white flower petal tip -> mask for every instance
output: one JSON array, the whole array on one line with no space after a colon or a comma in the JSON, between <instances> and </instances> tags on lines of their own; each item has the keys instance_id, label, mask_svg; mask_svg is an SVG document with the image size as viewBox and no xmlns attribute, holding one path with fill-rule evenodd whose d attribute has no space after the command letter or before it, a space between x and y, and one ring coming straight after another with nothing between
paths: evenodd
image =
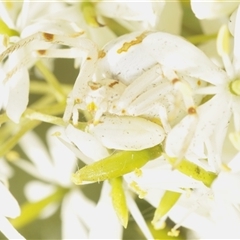
<instances>
[{"instance_id":1,"label":"white flower petal tip","mask_svg":"<svg viewBox=\"0 0 240 240\"><path fill-rule=\"evenodd\" d=\"M227 203L234 204L240 204L240 195L238 189L239 191L240 185L240 173L233 173L228 171L226 172L221 172L212 184L212 186L211 187L214 193L216 199L218 199Z\"/></svg>"},{"instance_id":2,"label":"white flower petal tip","mask_svg":"<svg viewBox=\"0 0 240 240\"><path fill-rule=\"evenodd\" d=\"M191 7L193 11L197 18L202 19L211 19L218 18L229 15L237 7L239 3L236 1L237 2L231 1L222 1L204 0L206 1L191 0Z\"/></svg>"},{"instance_id":3,"label":"white flower petal tip","mask_svg":"<svg viewBox=\"0 0 240 240\"><path fill-rule=\"evenodd\" d=\"M161 143L165 139L165 134L163 128L155 123L145 119L139 117L115 116L110 116L106 117L101 117L100 123L95 126L90 126L89 131L94 136L101 141L104 146L110 149L133 150L140 150L153 147L154 146Z\"/></svg>"},{"instance_id":4,"label":"white flower petal tip","mask_svg":"<svg viewBox=\"0 0 240 240\"><path fill-rule=\"evenodd\" d=\"M8 102L6 108L6 112L9 118L16 123L19 123L20 118L23 113L26 109L28 104L29 84L29 77L28 73L26 69L22 69L22 71L17 74L13 75L9 83L9 91Z\"/></svg>"},{"instance_id":5,"label":"white flower petal tip","mask_svg":"<svg viewBox=\"0 0 240 240\"><path fill-rule=\"evenodd\" d=\"M218 54L222 57L227 54L227 56L230 52L230 37L228 29L226 25L223 25L220 29L218 34L217 43L217 48Z\"/></svg>"},{"instance_id":6,"label":"white flower petal tip","mask_svg":"<svg viewBox=\"0 0 240 240\"><path fill-rule=\"evenodd\" d=\"M45 198L54 192L55 189L56 191L56 187L52 185L40 182L41 181L32 181L27 183L24 190L25 194L26 198L27 196L28 201L32 202L36 202L41 200Z\"/></svg>"},{"instance_id":7,"label":"white flower petal tip","mask_svg":"<svg viewBox=\"0 0 240 240\"><path fill-rule=\"evenodd\" d=\"M122 237L123 228L122 227L114 209L112 205L111 197L110 196L111 188L108 182L106 180L103 185L100 198L97 204L93 214L92 217L92 222L89 235L89 239L121 239ZM104 217L104 222L103 220Z\"/></svg>"},{"instance_id":8,"label":"white flower petal tip","mask_svg":"<svg viewBox=\"0 0 240 240\"><path fill-rule=\"evenodd\" d=\"M16 240L20 240L25 239L11 224L8 219L7 219L4 217L0 215L0 231L5 235L7 239Z\"/></svg>"},{"instance_id":9,"label":"white flower petal tip","mask_svg":"<svg viewBox=\"0 0 240 240\"><path fill-rule=\"evenodd\" d=\"M79 149L83 154L90 158L94 160L98 160L107 157L109 154L106 148L102 145L100 141L90 134L80 130L76 128L71 125L67 125L69 126L66 129L66 134L70 141L72 141Z\"/></svg>"},{"instance_id":10,"label":"white flower petal tip","mask_svg":"<svg viewBox=\"0 0 240 240\"><path fill-rule=\"evenodd\" d=\"M15 218L19 216L20 214L20 208L16 200L6 187L0 182L0 215L2 215L6 217Z\"/></svg>"}]
</instances>

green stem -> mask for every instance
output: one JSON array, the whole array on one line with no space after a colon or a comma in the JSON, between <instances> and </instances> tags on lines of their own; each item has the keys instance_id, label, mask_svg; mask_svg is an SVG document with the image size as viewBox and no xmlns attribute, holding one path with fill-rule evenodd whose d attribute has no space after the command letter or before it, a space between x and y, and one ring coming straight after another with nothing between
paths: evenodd
<instances>
[{"instance_id":1,"label":"green stem","mask_svg":"<svg viewBox=\"0 0 240 240\"><path fill-rule=\"evenodd\" d=\"M52 87L53 91L52 91L54 94L56 98L59 102L61 102L65 100L66 96L61 86L61 85L58 80L52 72L40 61L38 61L35 65L37 68L42 74L45 78L45 79L49 84Z\"/></svg>"},{"instance_id":2,"label":"green stem","mask_svg":"<svg viewBox=\"0 0 240 240\"><path fill-rule=\"evenodd\" d=\"M68 123L64 122L62 118L46 114L39 112L36 111L31 109L27 109L24 114L24 117L31 120L38 120L42 122L45 122L50 123L56 125L62 126L66 126L67 124ZM60 112L62 112L61 110Z\"/></svg>"},{"instance_id":3,"label":"green stem","mask_svg":"<svg viewBox=\"0 0 240 240\"><path fill-rule=\"evenodd\" d=\"M8 139L3 142L0 146L0 157L4 156L7 153L16 145L21 137L27 132L33 129L38 126L41 122L42 119L36 120L31 120L31 112L32 114L34 110L28 110L27 109L26 114L30 114L28 117L29 119L22 119L18 127L17 126L17 131ZM39 100L39 101L32 105L33 106L37 108L38 107L43 112L41 117L43 118L44 114L59 114L63 112L64 110L64 105L59 103L60 104L54 105L49 105L50 102L51 104L52 99L47 96L46 97ZM40 118L41 113L39 113L38 117ZM10 136L10 131L9 134Z\"/></svg>"},{"instance_id":4,"label":"green stem","mask_svg":"<svg viewBox=\"0 0 240 240\"><path fill-rule=\"evenodd\" d=\"M100 27L103 25L101 24L97 21L97 15L95 9L94 4L89 1L85 1L83 2L82 2L81 6L81 10L84 18L87 24L91 27L98 28L96 27Z\"/></svg>"},{"instance_id":5,"label":"green stem","mask_svg":"<svg viewBox=\"0 0 240 240\"><path fill-rule=\"evenodd\" d=\"M14 219L11 220L11 222L15 228L19 229L32 222L37 218L45 207L52 203L59 202L65 195L68 191L68 189L60 188L58 188L54 193L47 197L37 202L30 203L28 202L22 205L21 208L21 214L18 218Z\"/></svg>"},{"instance_id":6,"label":"green stem","mask_svg":"<svg viewBox=\"0 0 240 240\"><path fill-rule=\"evenodd\" d=\"M16 30L12 29L10 29L4 21L0 18L0 34L5 34L10 37L13 36L19 36L19 34Z\"/></svg>"},{"instance_id":7,"label":"green stem","mask_svg":"<svg viewBox=\"0 0 240 240\"><path fill-rule=\"evenodd\" d=\"M31 130L37 126L42 122L38 121L34 121L24 120L21 124L20 128L14 134L11 138L7 140L2 144L1 143L0 150L0 157L1 157L8 153L18 142L21 137L27 132Z\"/></svg>"},{"instance_id":8,"label":"green stem","mask_svg":"<svg viewBox=\"0 0 240 240\"><path fill-rule=\"evenodd\" d=\"M49 85L45 82L41 82L38 80L33 80L31 79L30 89L30 93L39 95L40 94L52 94L52 91L50 87L49 89ZM73 87L69 84L61 84L61 88L62 88L66 96L71 90L72 88Z\"/></svg>"},{"instance_id":9,"label":"green stem","mask_svg":"<svg viewBox=\"0 0 240 240\"><path fill-rule=\"evenodd\" d=\"M207 34L196 35L188 37L185 38L190 42L195 45L201 44L213 39L216 39L217 35L217 32L216 34L212 34L206 35Z\"/></svg>"},{"instance_id":10,"label":"green stem","mask_svg":"<svg viewBox=\"0 0 240 240\"><path fill-rule=\"evenodd\" d=\"M121 36L130 32L129 29L126 28L113 19L111 18L103 17L103 19L107 27L108 26L117 36Z\"/></svg>"},{"instance_id":11,"label":"green stem","mask_svg":"<svg viewBox=\"0 0 240 240\"><path fill-rule=\"evenodd\" d=\"M168 157L165 153L164 155L165 157L176 169L189 177L191 177L196 180L200 181L208 187L210 187L212 183L215 179L217 176L217 174L209 171L207 171L199 166L185 159L182 159L176 166L177 158Z\"/></svg>"}]
</instances>

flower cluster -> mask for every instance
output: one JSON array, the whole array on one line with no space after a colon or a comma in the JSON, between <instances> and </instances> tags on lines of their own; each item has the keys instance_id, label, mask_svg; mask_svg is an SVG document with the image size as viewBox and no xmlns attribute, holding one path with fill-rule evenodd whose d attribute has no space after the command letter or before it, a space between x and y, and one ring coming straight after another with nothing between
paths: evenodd
<instances>
[{"instance_id":1,"label":"flower cluster","mask_svg":"<svg viewBox=\"0 0 240 240\"><path fill-rule=\"evenodd\" d=\"M0 167L0 231L9 239L22 239L31 237L23 228L37 219L41 223L57 216L61 223L57 234L53 228L41 236L68 239L128 239L128 229L133 230L129 215L140 228L136 238L157 239L174 238L179 239L240 238L240 126L240 46L240 7L238 3L211 1L200 2L193 0L189 3L140 1L136 2L99 1L75 2L70 1L52 2L15 2L9 1L0 3L0 122ZM144 215L144 203L154 210L150 220ZM66 59L58 74L56 57ZM71 70L76 76L71 84ZM59 81L56 75L68 76ZM74 66L70 70L66 67L69 63ZM174 19L169 19L170 14Z\"/></svg>"}]
</instances>

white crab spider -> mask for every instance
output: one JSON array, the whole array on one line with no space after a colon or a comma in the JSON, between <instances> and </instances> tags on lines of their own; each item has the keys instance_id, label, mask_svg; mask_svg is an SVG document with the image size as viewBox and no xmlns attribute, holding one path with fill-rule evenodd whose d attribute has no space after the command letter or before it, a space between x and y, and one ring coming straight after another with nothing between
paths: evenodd
<instances>
[{"instance_id":1,"label":"white crab spider","mask_svg":"<svg viewBox=\"0 0 240 240\"><path fill-rule=\"evenodd\" d=\"M68 121L73 117L73 124L78 122L78 110L90 110L93 114L93 124L89 126L88 131L94 135L109 148L115 148L125 150L139 150L161 143L165 135L161 126L149 120L159 118L167 133L174 119L180 115L184 106L190 114L196 103L192 96L192 90L203 84L201 80L222 78L217 68L200 50L181 38L173 35L161 32L136 32L125 35L112 41L99 51L96 45L87 38L79 37L80 33L69 35L61 35L39 32L24 39L11 47L0 55L0 60L4 59L9 53L36 40L66 45L74 47L76 51L69 51L67 55L62 49L43 50L34 49L41 57L58 57L61 50L64 57L81 57L82 61L80 71L73 88L68 98L67 105L64 115L64 120ZM11 77L19 68L20 64L6 77ZM109 145L114 139L115 145ZM132 144L137 141L137 144ZM116 140L122 138L120 141Z\"/></svg>"},{"instance_id":2,"label":"white crab spider","mask_svg":"<svg viewBox=\"0 0 240 240\"><path fill-rule=\"evenodd\" d=\"M185 105L186 111L190 114L195 114L195 106L196 102L192 96L192 90L204 84L201 80L222 78L218 68L198 49L181 38L166 33L158 32L135 32L121 37L112 41L101 50L98 55L98 59L96 59L96 54L86 59L84 67L89 66L88 71L84 72L83 67L68 99L68 105L65 112L64 119L69 120L73 115L73 122L76 123L78 118L78 109L87 110L93 110L94 114L94 124L89 127L88 131L101 140L108 139L109 145L104 142L106 147L128 150L138 150L152 146L157 143L160 143L163 139L161 131L158 125L148 127L148 122L142 124L142 128L149 129L155 141L152 141L150 146L145 143L150 140L147 136L138 146L129 144L125 147L122 143L118 146L109 144L115 141L116 135L112 128L116 129L121 128L132 129L124 121L122 122L118 119L124 119L131 122L132 127L140 120L129 116L143 116L148 119L160 119L163 126L167 133L170 129L170 125L174 123L175 118L179 116ZM126 142L127 137L125 136L122 140ZM89 74L91 68L92 70L91 77ZM125 117L116 117L116 115ZM191 135L187 140L191 139Z\"/></svg>"}]
</instances>

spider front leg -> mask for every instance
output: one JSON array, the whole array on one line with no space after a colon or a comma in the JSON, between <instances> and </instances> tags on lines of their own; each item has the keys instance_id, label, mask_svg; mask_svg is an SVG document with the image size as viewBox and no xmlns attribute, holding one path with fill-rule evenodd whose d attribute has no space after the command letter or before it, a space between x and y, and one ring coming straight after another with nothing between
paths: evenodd
<instances>
[{"instance_id":1,"label":"spider front leg","mask_svg":"<svg viewBox=\"0 0 240 240\"><path fill-rule=\"evenodd\" d=\"M185 92L179 86L186 84L182 83L175 72L169 70L166 75L166 70L163 66L156 64L150 68L143 73L138 77L128 86L126 88L120 97L115 103L110 110L110 113L119 115L142 116L151 120L159 122L159 119L166 132L169 132L176 119L181 115L183 116L184 109L188 107L188 105L193 103L191 96L185 95Z\"/></svg>"},{"instance_id":2,"label":"spider front leg","mask_svg":"<svg viewBox=\"0 0 240 240\"><path fill-rule=\"evenodd\" d=\"M69 121L72 115L76 124L78 116L77 108L78 109L77 103L81 102L86 90L88 83L91 79L93 74L95 71L96 64L98 57L98 49L95 43L88 39L82 37L84 32L76 32L72 34L68 35L63 35L55 34L44 32L37 32L25 38L14 44L4 51L0 56L1 63L7 56L20 50L24 50L25 56L23 54L19 54L21 57L16 65L9 70L3 80L4 83L8 82L14 75L24 67L29 67L37 58L42 57L47 57L56 58L63 57L70 58L68 57L76 58L78 53L78 56L82 58L82 62L80 71L75 83L72 91L69 95L66 109L64 115L64 120ZM49 49L53 44L64 45L75 48L75 52L71 51L71 49ZM47 42L50 45L46 45Z\"/></svg>"},{"instance_id":3,"label":"spider front leg","mask_svg":"<svg viewBox=\"0 0 240 240\"><path fill-rule=\"evenodd\" d=\"M113 109L114 112L120 115L141 116L155 122L161 123L166 133L170 132L172 127L186 115L191 115L191 121L189 122L188 131L184 138L183 145L179 146L180 150L178 156L181 161L191 143L198 121L198 117L195 106L199 101L199 99L193 99L193 89L198 87L199 80L192 78L186 80L180 75L181 77L174 71L157 64L146 71L129 85L125 90L118 101L115 104L118 110Z\"/></svg>"}]
</instances>

